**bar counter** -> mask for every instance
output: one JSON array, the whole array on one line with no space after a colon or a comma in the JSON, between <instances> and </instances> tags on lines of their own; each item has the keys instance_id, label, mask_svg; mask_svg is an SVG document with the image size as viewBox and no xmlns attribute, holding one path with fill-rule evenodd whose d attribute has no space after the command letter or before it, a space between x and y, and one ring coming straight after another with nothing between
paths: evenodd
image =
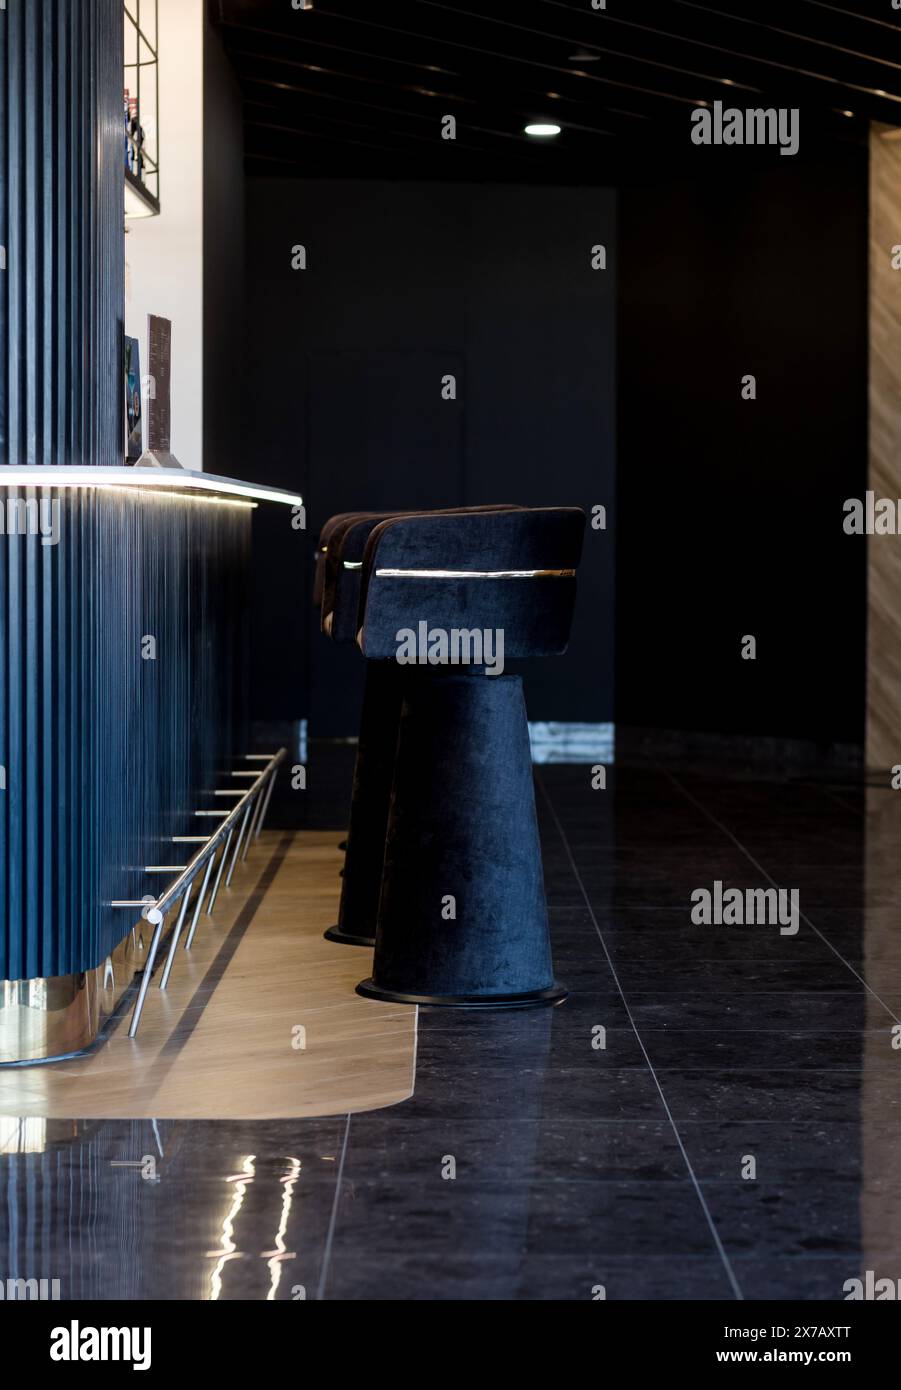
<instances>
[{"instance_id":1,"label":"bar counter","mask_svg":"<svg viewBox=\"0 0 901 1390\"><path fill-rule=\"evenodd\" d=\"M247 613L252 515L259 503L287 505L285 526L303 526L302 498L289 492L180 468L0 467L0 1064L47 1061L88 1047L142 965L146 941L135 905L158 897L190 857L183 838L209 831L195 813L228 812L249 773Z\"/></svg>"}]
</instances>

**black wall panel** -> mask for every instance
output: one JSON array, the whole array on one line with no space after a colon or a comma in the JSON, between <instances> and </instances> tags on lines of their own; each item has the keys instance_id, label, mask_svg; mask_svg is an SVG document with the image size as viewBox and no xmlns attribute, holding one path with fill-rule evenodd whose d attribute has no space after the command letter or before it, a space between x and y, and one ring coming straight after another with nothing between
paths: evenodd
<instances>
[{"instance_id":1,"label":"black wall panel","mask_svg":"<svg viewBox=\"0 0 901 1390\"><path fill-rule=\"evenodd\" d=\"M618 318L617 723L640 727L793 738L852 745L862 742L864 710L866 551L842 533L842 502L867 488L867 152L852 145L836 145L809 156L748 165L731 150L695 176L661 177L657 169L620 195ZM757 636L757 660L741 660L741 637ZM757 379L757 400L742 400L741 380L748 373Z\"/></svg>"}]
</instances>

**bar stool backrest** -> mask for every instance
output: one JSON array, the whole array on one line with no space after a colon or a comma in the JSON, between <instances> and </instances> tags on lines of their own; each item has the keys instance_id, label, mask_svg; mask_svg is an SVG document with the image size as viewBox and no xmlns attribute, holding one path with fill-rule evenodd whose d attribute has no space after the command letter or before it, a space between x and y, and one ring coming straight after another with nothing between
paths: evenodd
<instances>
[{"instance_id":1,"label":"bar stool backrest","mask_svg":"<svg viewBox=\"0 0 901 1390\"><path fill-rule=\"evenodd\" d=\"M586 519L581 508L523 508L492 512L433 513L388 519L372 528L364 550L357 641L365 658L380 660L397 659L402 632L502 631L504 655L512 658L562 654L568 644Z\"/></svg>"},{"instance_id":2,"label":"bar stool backrest","mask_svg":"<svg viewBox=\"0 0 901 1390\"><path fill-rule=\"evenodd\" d=\"M358 511L341 515L330 532L327 552L324 559L323 584L321 599L321 626L323 631L331 636L331 624L327 621L334 608L336 591L343 572L344 548L347 537L356 525L367 522L372 526L397 514L393 512Z\"/></svg>"},{"instance_id":3,"label":"bar stool backrest","mask_svg":"<svg viewBox=\"0 0 901 1390\"><path fill-rule=\"evenodd\" d=\"M494 504L483 507L448 509L436 512L415 511L397 512L362 512L345 514L330 534L325 566L321 611L322 630L335 642L352 643L356 640L363 557L366 544L373 529L383 521L400 517L434 515L453 515L463 513L519 509L514 504Z\"/></svg>"},{"instance_id":4,"label":"bar stool backrest","mask_svg":"<svg viewBox=\"0 0 901 1390\"><path fill-rule=\"evenodd\" d=\"M323 597L327 556L332 537L338 527L352 517L359 515L359 513L343 513L332 516L323 524L314 554L314 576L312 598L314 606L321 607Z\"/></svg>"}]
</instances>

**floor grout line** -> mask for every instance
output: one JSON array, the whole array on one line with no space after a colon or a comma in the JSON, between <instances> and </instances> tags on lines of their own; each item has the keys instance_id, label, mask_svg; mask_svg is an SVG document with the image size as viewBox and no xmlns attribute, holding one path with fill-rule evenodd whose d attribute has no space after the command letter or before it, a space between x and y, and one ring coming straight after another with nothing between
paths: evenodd
<instances>
[{"instance_id":1,"label":"floor grout line","mask_svg":"<svg viewBox=\"0 0 901 1390\"><path fill-rule=\"evenodd\" d=\"M765 879L778 891L779 885L755 857L724 823L691 794L667 768L658 769L665 774L686 799L696 806L707 819L725 834ZM901 1020L881 997L799 907L798 915L860 983L871 997L878 1002L881 1006L896 1023L901 1023Z\"/></svg>"},{"instance_id":2,"label":"floor grout line","mask_svg":"<svg viewBox=\"0 0 901 1390\"><path fill-rule=\"evenodd\" d=\"M837 795L827 787L823 787L816 783L810 783L809 785L815 787L818 792L832 800L854 816L857 820L865 820L866 813L864 808L859 808L854 806L843 798Z\"/></svg>"},{"instance_id":3,"label":"floor grout line","mask_svg":"<svg viewBox=\"0 0 901 1390\"><path fill-rule=\"evenodd\" d=\"M324 1300L325 1290L329 1269L334 1235L337 1223L338 1206L349 1137L352 1115L348 1112L336 1179L335 1191L323 1253L322 1265L317 1292L317 1301Z\"/></svg>"},{"instance_id":4,"label":"floor grout line","mask_svg":"<svg viewBox=\"0 0 901 1390\"><path fill-rule=\"evenodd\" d=\"M625 993L620 983L616 969L572 853L565 831L537 768L535 778L558 831L599 940L603 949L617 989L661 1101L710 1231L735 1297L738 1301L743 1301L744 1296L713 1218L656 1072L631 1012Z\"/></svg>"}]
</instances>

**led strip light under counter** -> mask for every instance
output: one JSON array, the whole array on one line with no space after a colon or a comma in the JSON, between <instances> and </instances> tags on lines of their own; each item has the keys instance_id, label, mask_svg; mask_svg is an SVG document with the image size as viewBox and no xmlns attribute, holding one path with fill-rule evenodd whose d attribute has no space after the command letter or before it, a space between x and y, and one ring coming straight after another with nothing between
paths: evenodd
<instances>
[{"instance_id":1,"label":"led strip light under counter","mask_svg":"<svg viewBox=\"0 0 901 1390\"><path fill-rule=\"evenodd\" d=\"M304 505L301 495L286 490L188 469L133 467L94 467L42 465L24 467L0 466L0 488L69 488L158 490L162 493L183 494L207 501L241 501L252 505L262 500L296 507Z\"/></svg>"}]
</instances>

